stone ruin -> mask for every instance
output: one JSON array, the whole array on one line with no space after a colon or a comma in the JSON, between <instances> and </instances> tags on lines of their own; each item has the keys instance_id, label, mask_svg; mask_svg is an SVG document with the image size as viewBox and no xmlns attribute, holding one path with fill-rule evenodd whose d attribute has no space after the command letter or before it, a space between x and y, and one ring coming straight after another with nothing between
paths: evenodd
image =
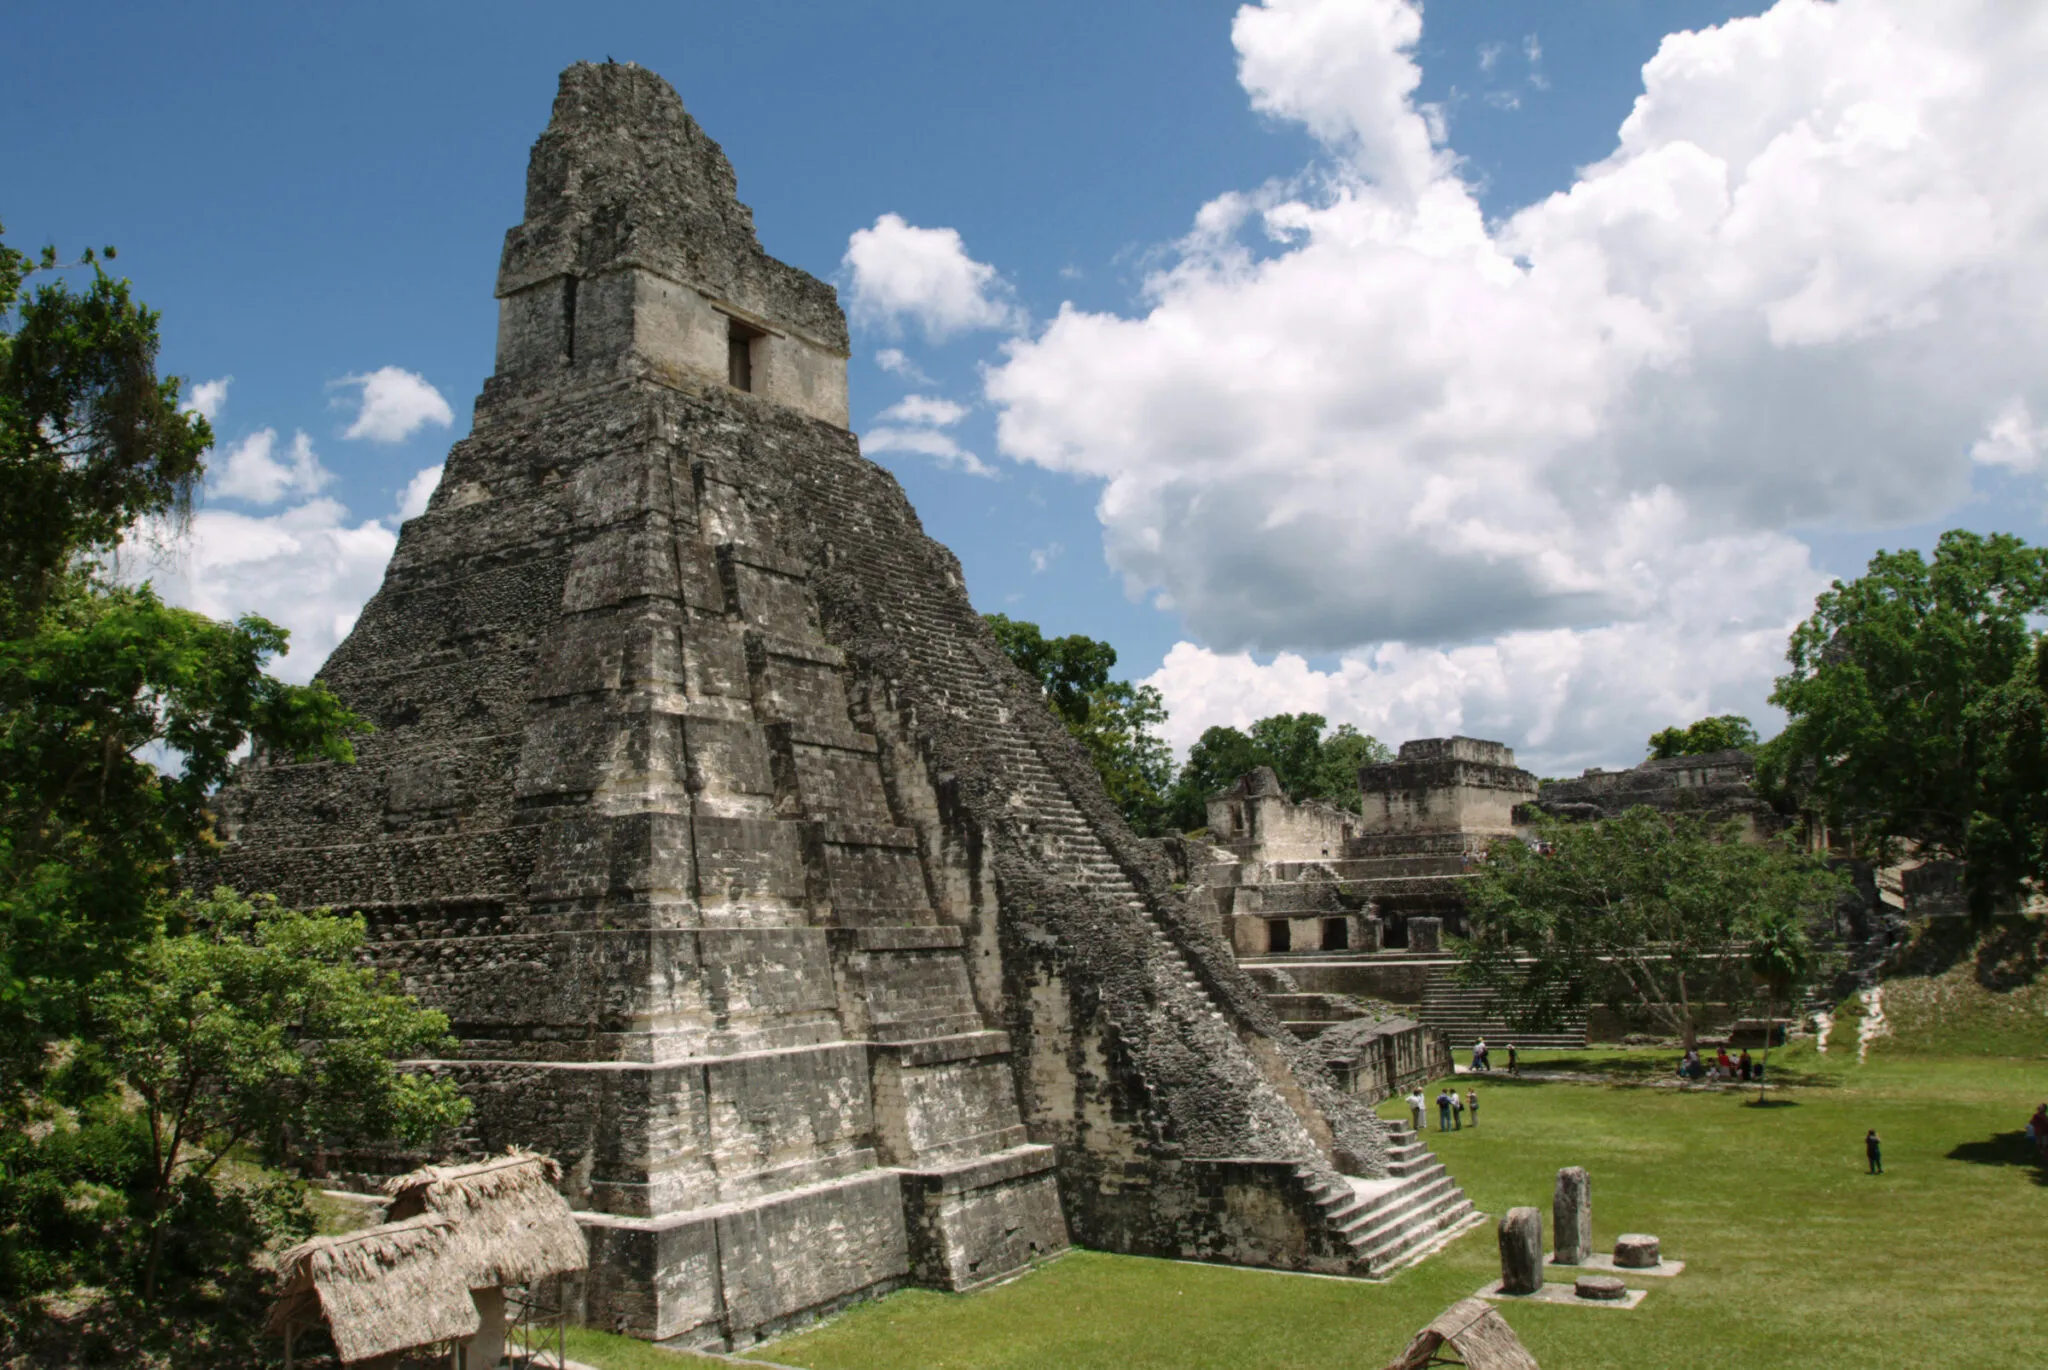
<instances>
[{"instance_id":1,"label":"stone ruin","mask_svg":"<svg viewBox=\"0 0 2048 1370\"><path fill-rule=\"evenodd\" d=\"M1082 754L975 614L955 558L925 535L896 480L862 457L847 424L847 328L831 287L763 253L728 161L652 72L611 63L569 67L530 163L524 220L504 242L496 366L425 514L406 523L383 584L320 677L374 726L351 767L254 757L219 799L224 850L193 877L365 915L372 959L451 1020L459 1047L425 1067L457 1082L475 1106L457 1150L478 1157L518 1144L553 1155L590 1241L589 1275L570 1297L585 1322L675 1344L731 1346L903 1282L964 1290L1067 1246L1348 1274L1380 1274L1418 1250L1375 1116L1302 1052L1211 925L1190 916L1158 851L1132 837ZM368 1154L342 1162L357 1173L394 1173L422 1158Z\"/></svg>"},{"instance_id":2,"label":"stone ruin","mask_svg":"<svg viewBox=\"0 0 2048 1370\"><path fill-rule=\"evenodd\" d=\"M1410 949L1412 932L1462 931L1462 884L1491 841L1516 832L1516 810L1538 795L1537 777L1516 766L1512 750L1499 742L1456 737L1405 742L1394 761L1360 768L1360 813L1314 801L1290 802L1271 768L1260 767L1208 802L1209 841L1219 853L1198 876L1211 911L1240 955L1314 951L1367 953Z\"/></svg>"}]
</instances>

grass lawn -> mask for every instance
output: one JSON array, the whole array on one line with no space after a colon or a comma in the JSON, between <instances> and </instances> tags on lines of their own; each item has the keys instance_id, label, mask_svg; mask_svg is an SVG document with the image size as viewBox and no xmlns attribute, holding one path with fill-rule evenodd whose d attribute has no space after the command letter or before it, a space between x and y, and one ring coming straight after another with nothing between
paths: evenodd
<instances>
[{"instance_id":1,"label":"grass lawn","mask_svg":"<svg viewBox=\"0 0 2048 1370\"><path fill-rule=\"evenodd\" d=\"M1623 1231L1652 1231L1689 1269L1675 1280L1640 1280L1652 1293L1636 1311L1515 1305L1505 1315L1546 1367L1855 1367L2048 1364L2048 1176L2027 1162L2017 1135L2033 1105L2048 1096L2048 1059L1946 1058L1877 1049L1863 1066L1839 1046L1824 1059L1798 1044L1773 1056L1798 1083L1777 1106L1758 1110L1744 1096L1619 1084L1481 1082L1483 1126L1429 1139L1474 1200L1488 1214L1531 1203L1547 1214L1555 1169L1584 1164L1592 1174L1596 1247ZM1381 1367L1420 1325L1498 1273L1491 1225L1383 1285L1076 1252L1010 1284L964 1296L907 1290L758 1349L761 1358L813 1370L988 1370L1177 1367ZM612 1370L690 1362L588 1333L571 1353ZM1644 1079L1643 1053L1530 1053L1529 1067L1613 1068L1617 1079ZM1872 1126L1884 1137L1887 1175L1866 1176L1861 1139Z\"/></svg>"}]
</instances>

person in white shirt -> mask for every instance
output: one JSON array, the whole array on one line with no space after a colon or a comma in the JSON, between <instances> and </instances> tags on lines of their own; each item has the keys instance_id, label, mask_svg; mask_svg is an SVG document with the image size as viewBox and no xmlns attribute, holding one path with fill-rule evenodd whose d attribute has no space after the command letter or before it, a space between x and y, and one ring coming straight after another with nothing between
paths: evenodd
<instances>
[{"instance_id":1,"label":"person in white shirt","mask_svg":"<svg viewBox=\"0 0 2048 1370\"><path fill-rule=\"evenodd\" d=\"M1426 1102L1422 1091L1418 1085L1405 1099L1412 1116L1414 1130L1419 1134L1424 1128Z\"/></svg>"}]
</instances>

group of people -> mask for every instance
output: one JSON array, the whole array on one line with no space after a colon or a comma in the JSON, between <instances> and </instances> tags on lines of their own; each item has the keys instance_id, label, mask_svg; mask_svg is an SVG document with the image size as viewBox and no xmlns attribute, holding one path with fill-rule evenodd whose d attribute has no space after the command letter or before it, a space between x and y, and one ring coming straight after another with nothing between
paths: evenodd
<instances>
[{"instance_id":1,"label":"group of people","mask_svg":"<svg viewBox=\"0 0 2048 1370\"><path fill-rule=\"evenodd\" d=\"M1491 1071L1490 1048L1482 1037L1474 1043L1471 1049L1471 1058L1470 1069L1475 1072ZM1518 1049L1510 1043L1507 1047L1507 1073L1518 1074Z\"/></svg>"},{"instance_id":2,"label":"group of people","mask_svg":"<svg viewBox=\"0 0 2048 1370\"><path fill-rule=\"evenodd\" d=\"M1476 1088L1468 1090L1462 1098L1456 1088L1447 1086L1440 1090L1435 1099L1439 1122L1438 1131L1461 1130L1468 1110L1476 1128L1479 1103ZM1422 1088L1418 1085L1404 1100L1410 1111L1416 1133L1426 1131L1425 1121L1426 1103Z\"/></svg>"},{"instance_id":3,"label":"group of people","mask_svg":"<svg viewBox=\"0 0 2048 1370\"><path fill-rule=\"evenodd\" d=\"M1711 1061L1703 1061L1701 1054L1697 1048L1688 1049L1679 1065L1678 1072L1681 1078L1696 1081L1732 1082L1762 1082L1764 1067L1760 1062L1753 1061L1748 1050L1744 1048L1736 1058L1731 1058L1726 1047L1721 1046Z\"/></svg>"}]
</instances>

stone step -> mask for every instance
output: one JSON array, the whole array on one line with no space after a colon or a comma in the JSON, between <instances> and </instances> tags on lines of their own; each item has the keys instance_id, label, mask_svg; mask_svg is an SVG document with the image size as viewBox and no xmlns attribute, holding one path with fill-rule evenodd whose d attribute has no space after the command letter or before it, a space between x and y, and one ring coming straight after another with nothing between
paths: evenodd
<instances>
[{"instance_id":1,"label":"stone step","mask_svg":"<svg viewBox=\"0 0 2048 1370\"><path fill-rule=\"evenodd\" d=\"M1425 1257L1451 1237L1484 1221L1469 1199L1461 1196L1424 1220L1417 1222L1393 1240L1363 1254L1367 1267L1376 1278L1385 1278Z\"/></svg>"}]
</instances>

